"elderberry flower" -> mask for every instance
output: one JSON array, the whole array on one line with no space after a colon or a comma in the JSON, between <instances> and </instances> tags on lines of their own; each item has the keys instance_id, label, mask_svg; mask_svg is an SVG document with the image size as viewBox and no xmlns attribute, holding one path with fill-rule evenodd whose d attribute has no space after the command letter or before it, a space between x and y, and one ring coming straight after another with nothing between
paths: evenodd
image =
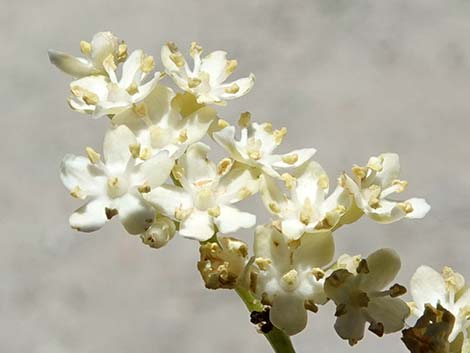
<instances>
[{"instance_id":1,"label":"elderberry flower","mask_svg":"<svg viewBox=\"0 0 470 353\"><path fill-rule=\"evenodd\" d=\"M295 241L290 241L272 225L257 226L254 246L255 256L255 263L258 270L255 276L252 276L251 289L261 300L263 304L271 306L270 315L270 321L277 327L289 335L297 334L304 329L307 323L307 310L317 312L317 304L324 304L327 300L323 287L324 271L320 268L326 265L332 260L334 253L334 242L331 232L324 232L316 234L305 234L299 239Z\"/></svg>"},{"instance_id":2,"label":"elderberry flower","mask_svg":"<svg viewBox=\"0 0 470 353\"><path fill-rule=\"evenodd\" d=\"M346 269L339 269L333 272L325 281L324 289L327 296L334 301L337 307L335 315L337 319L335 325L335 330L341 338L347 339L352 346L363 338L366 321L370 323L369 330L381 337L385 333L397 332L403 328L405 319L409 314L409 309L406 303L397 297L405 293L406 289L398 284L394 285L387 290L383 290L396 276L401 266L401 262L397 253L390 249L381 249L371 254L367 259L361 260L355 272L351 273Z\"/></svg>"},{"instance_id":3,"label":"elderberry flower","mask_svg":"<svg viewBox=\"0 0 470 353\"><path fill-rule=\"evenodd\" d=\"M107 75L106 69L104 68L103 61L111 54L117 62L123 62L127 57L127 45L110 32L99 32L93 36L92 42L80 41L80 49L84 57L76 57L59 51L53 50L48 51L50 61L63 72L77 78L94 75Z\"/></svg>"},{"instance_id":4,"label":"elderberry flower","mask_svg":"<svg viewBox=\"0 0 470 353\"><path fill-rule=\"evenodd\" d=\"M179 233L186 237L203 241L210 239L215 234L215 225L220 232L227 234L234 232L241 228L250 228L256 223L255 215L240 211L231 205L242 200L258 191L258 181L255 173L241 166L237 166L229 159L224 159L216 166L206 157L210 149L207 145L199 142L190 146L178 161L173 171L173 176L182 186L164 185L154 189L143 197L163 214L180 223Z\"/></svg>"},{"instance_id":5,"label":"elderberry flower","mask_svg":"<svg viewBox=\"0 0 470 353\"><path fill-rule=\"evenodd\" d=\"M228 126L213 134L215 141L226 150L233 159L239 162L258 169L272 177L280 178L280 176L276 169L294 168L300 166L312 157L316 151L312 148L295 150L289 153L280 155L272 153L281 143L287 132L286 127L275 131L270 123L259 124L255 122L250 123L250 113L242 113L239 123L241 127L240 141L235 139L235 126Z\"/></svg>"},{"instance_id":6,"label":"elderberry flower","mask_svg":"<svg viewBox=\"0 0 470 353\"><path fill-rule=\"evenodd\" d=\"M299 238L305 233L311 233L330 230L337 226L341 216L345 213L351 202L349 193L342 188L338 186L334 192L326 199L329 187L329 180L326 174L319 164L315 162L308 162L296 169L292 174L283 174L282 176L291 194L291 198L287 198L274 179L265 175L261 175L260 191L265 205L270 212L277 217L281 232L289 238L294 240Z\"/></svg>"},{"instance_id":7,"label":"elderberry flower","mask_svg":"<svg viewBox=\"0 0 470 353\"><path fill-rule=\"evenodd\" d=\"M72 214L70 218L70 226L78 231L91 232L99 229L116 214L125 228L130 234L138 234L143 232L151 225L155 215L155 210L143 199L141 195L164 183L168 177L174 164L174 160L168 157L168 153L164 151L145 161L133 157L131 150L137 141L135 136L125 125L109 130L105 135L103 148L104 162L99 154L89 147L86 150L88 158L79 156L67 155L62 162L60 175L63 183L69 189L72 196L79 199L88 199L87 203Z\"/></svg>"},{"instance_id":8,"label":"elderberry flower","mask_svg":"<svg viewBox=\"0 0 470 353\"><path fill-rule=\"evenodd\" d=\"M388 197L394 193L401 193L406 189L408 182L398 179L400 172L399 158L397 154L390 153L386 153L376 157L372 157L366 166L353 166L352 171L354 179L345 174L340 179L340 184L353 194L356 206L371 218L376 221L382 223L391 223L399 220L403 218L423 218L431 208L424 199L418 198L412 198L402 202L392 200Z\"/></svg>"},{"instance_id":9,"label":"elderberry flower","mask_svg":"<svg viewBox=\"0 0 470 353\"><path fill-rule=\"evenodd\" d=\"M226 60L227 53L223 51L215 51L201 58L202 48L197 43L193 42L190 49L190 54L193 59L194 65L191 70L185 59L174 43L169 42L161 49L161 59L166 71L180 89L191 93L196 96L198 103L207 103L226 104L226 100L234 99L242 96L249 92L254 84L255 78L252 73L248 77L239 79L233 82L225 83L226 79L234 72L237 66L237 60Z\"/></svg>"}]
</instances>

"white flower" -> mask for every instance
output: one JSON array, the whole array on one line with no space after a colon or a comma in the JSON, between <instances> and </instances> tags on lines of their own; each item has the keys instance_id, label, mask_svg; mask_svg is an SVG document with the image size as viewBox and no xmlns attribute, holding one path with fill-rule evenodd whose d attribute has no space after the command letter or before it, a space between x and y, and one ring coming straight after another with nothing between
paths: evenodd
<instances>
[{"instance_id":1,"label":"white flower","mask_svg":"<svg viewBox=\"0 0 470 353\"><path fill-rule=\"evenodd\" d=\"M391 200L389 198L390 194L403 192L407 185L407 181L399 180L400 168L398 154L386 153L376 157L371 157L366 167L354 166L352 169L354 179L344 173L340 180L342 185L352 193L357 207L374 220L381 223L391 223L399 220L403 218L423 218L431 208L424 199L418 198L412 198L402 202Z\"/></svg>"},{"instance_id":2,"label":"white flower","mask_svg":"<svg viewBox=\"0 0 470 353\"><path fill-rule=\"evenodd\" d=\"M48 51L50 61L57 67L64 72L76 78L94 75L105 75L107 74L103 64L104 59L110 55L114 56L117 62L123 61L127 56L127 48L126 44L118 39L115 35L110 32L100 32L95 34L91 42L81 41L80 46L81 51L85 57L75 57L59 51L53 50Z\"/></svg>"},{"instance_id":3,"label":"white flower","mask_svg":"<svg viewBox=\"0 0 470 353\"><path fill-rule=\"evenodd\" d=\"M235 126L229 126L213 134L215 141L225 149L233 159L249 166L258 168L267 174L273 177L279 177L279 173L275 169L283 169L297 167L301 165L311 158L316 151L312 148L296 150L283 155L273 154L273 152L281 143L287 131L285 128L273 131L272 125L268 123L261 124L249 122L249 113L244 113L241 118L240 125L242 126L240 140L235 140Z\"/></svg>"},{"instance_id":4,"label":"white flower","mask_svg":"<svg viewBox=\"0 0 470 353\"><path fill-rule=\"evenodd\" d=\"M338 223L342 215L345 213L351 202L349 193L339 186L327 199L326 197L329 187L329 180L326 174L319 164L315 162L308 162L295 170L292 175L288 174L282 175L288 189L290 189L291 195L290 199L285 196L275 180L268 176L262 175L260 185L261 195L267 209L274 215L279 218L280 224L280 230L290 239L298 239L305 233L309 233L332 230Z\"/></svg>"},{"instance_id":5,"label":"white flower","mask_svg":"<svg viewBox=\"0 0 470 353\"><path fill-rule=\"evenodd\" d=\"M418 317L424 313L425 308L425 304L429 304L436 308L438 304L450 312L455 318L455 322L451 333L449 337L449 342L454 341L461 332L467 342L468 340L468 331L470 327L470 289L465 285L465 281L462 275L455 272L449 267L444 267L442 274L427 266L420 266L413 276L410 283L410 290L414 301L413 310L413 314Z\"/></svg>"},{"instance_id":6,"label":"white flower","mask_svg":"<svg viewBox=\"0 0 470 353\"><path fill-rule=\"evenodd\" d=\"M239 79L229 83L224 83L227 78L234 72L237 66L237 60L226 60L227 53L223 51L215 51L206 56L201 59L202 48L194 42L191 45L190 54L194 61L194 65L191 70L183 56L174 43L169 42L161 49L161 59L166 71L172 78L178 87L185 91L189 92L196 96L198 103L210 103L225 104L225 101L237 98L243 96L251 89L254 84L255 78L252 73L246 78Z\"/></svg>"},{"instance_id":7,"label":"white flower","mask_svg":"<svg viewBox=\"0 0 470 353\"><path fill-rule=\"evenodd\" d=\"M143 243L153 248L158 249L166 245L174 236L176 232L176 225L172 220L167 217L161 215L157 215L153 222L147 230L140 236Z\"/></svg>"},{"instance_id":8,"label":"white flower","mask_svg":"<svg viewBox=\"0 0 470 353\"><path fill-rule=\"evenodd\" d=\"M255 263L259 270L258 274L253 278L257 280L251 283L251 288L261 300L263 304L271 306L270 313L270 322L290 336L296 334L304 329L307 323L307 309L316 312L318 304L324 304L327 300L323 288L323 280L324 272L319 268L326 265L332 260L334 253L334 242L331 232L326 232L315 234L306 234L294 242L288 242L287 238L273 226L257 226L254 245L255 257Z\"/></svg>"},{"instance_id":9,"label":"white flower","mask_svg":"<svg viewBox=\"0 0 470 353\"><path fill-rule=\"evenodd\" d=\"M158 84L141 104L134 109L130 109L115 116L112 120L113 124L126 124L136 135L140 144L139 154L143 156L150 156L162 150L168 151L172 157L179 157L186 149L190 145L202 139L216 116L216 112L213 108L196 103L195 97L188 93L182 94L176 94L169 88Z\"/></svg>"},{"instance_id":10,"label":"white flower","mask_svg":"<svg viewBox=\"0 0 470 353\"><path fill-rule=\"evenodd\" d=\"M395 283L389 290L382 291L396 276L401 266L399 256L395 251L388 249L380 249L369 256L366 260L362 260L354 274L345 269L336 270L326 279L324 289L327 296L334 301L337 306L336 313L337 319L335 325L335 330L341 338L347 339L352 346L363 338L366 321L370 323L369 330L380 336L384 334L398 331L403 328L405 319L409 313L409 309L406 303L396 297L405 293L407 289Z\"/></svg>"},{"instance_id":11,"label":"white flower","mask_svg":"<svg viewBox=\"0 0 470 353\"><path fill-rule=\"evenodd\" d=\"M104 161L101 160L100 155L90 148L87 148L88 158L68 154L64 159L61 166L61 178L65 186L69 189L72 196L81 199L88 199L87 203L72 214L70 221L72 228L85 232L91 232L99 229L116 214L128 232L132 234L139 234L146 230L154 221L155 212L149 204L142 199L141 194L147 192L165 182L175 162L168 157L168 152L162 152L144 162L132 157L130 150L136 143L135 135L124 125L107 132L103 145Z\"/></svg>"},{"instance_id":12,"label":"white flower","mask_svg":"<svg viewBox=\"0 0 470 353\"><path fill-rule=\"evenodd\" d=\"M103 64L108 76L100 75L90 76L86 76L72 82L70 86L72 94L69 98L69 103L72 109L84 113L92 114L95 119L107 115L114 115L133 107L140 102L150 93L157 83L160 78L160 73L156 72L153 78L146 82L143 82L147 76L154 68L154 62L153 57L147 55L141 50L136 50L127 58L122 67L122 74L119 80L116 75L116 67L114 56L110 54L104 59Z\"/></svg>"},{"instance_id":13,"label":"white flower","mask_svg":"<svg viewBox=\"0 0 470 353\"><path fill-rule=\"evenodd\" d=\"M166 185L155 189L144 196L158 211L180 223L179 233L186 237L203 241L210 239L215 234L215 225L221 233L230 233L242 228L250 228L256 223L256 216L238 210L230 205L258 192L258 181L254 172L240 166L233 166L233 161L226 159L222 160L217 167L207 159L207 154L210 148L202 143L197 143L190 146L185 153L179 160L173 171L174 176L182 186Z\"/></svg>"}]
</instances>

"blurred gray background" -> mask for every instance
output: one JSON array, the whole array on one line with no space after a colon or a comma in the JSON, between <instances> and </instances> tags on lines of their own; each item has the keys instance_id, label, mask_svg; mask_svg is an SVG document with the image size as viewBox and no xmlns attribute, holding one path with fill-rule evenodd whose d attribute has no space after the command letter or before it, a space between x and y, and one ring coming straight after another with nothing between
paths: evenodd
<instances>
[{"instance_id":1,"label":"blurred gray background","mask_svg":"<svg viewBox=\"0 0 470 353\"><path fill-rule=\"evenodd\" d=\"M11 353L73 353L270 352L269 346L248 321L248 314L233 292L205 290L195 266L199 252L195 243L178 237L159 252L142 245L139 239L127 235L116 221L91 236L69 230L68 216L80 203L69 197L58 177L59 162L65 153L81 154L85 145L100 149L107 122L71 112L66 103L69 79L49 64L46 51L50 47L77 54L80 39L90 40L96 31L110 30L127 41L131 49L143 48L158 59L160 46L169 39L186 48L193 39L201 43L206 50L225 49L241 63L236 75L255 73L257 81L252 93L220 110L220 115L233 122L241 111L250 110L256 120L267 120L290 129L283 150L311 146L319 149L316 158L334 179L342 170L384 151L399 152L404 178L410 182L409 196L424 196L434 206L425 220L382 226L365 219L336 233L338 253L367 254L382 246L397 248L404 263L399 280L406 284L418 265L425 263L440 269L446 263L470 278L469 240L470 201L470 2L462 0L401 0L207 1L203 0L103 1L11 1L2 0L0 15L1 60L0 65L1 134L0 145L3 161L0 176L0 351ZM306 331L293 338L299 352L323 353L362 352L406 352L397 335L379 339L371 334L353 349L337 338L333 328L332 306L311 317ZM269 218L257 200L246 204L246 208L257 212L261 222ZM240 236L249 241L252 232L243 232Z\"/></svg>"}]
</instances>

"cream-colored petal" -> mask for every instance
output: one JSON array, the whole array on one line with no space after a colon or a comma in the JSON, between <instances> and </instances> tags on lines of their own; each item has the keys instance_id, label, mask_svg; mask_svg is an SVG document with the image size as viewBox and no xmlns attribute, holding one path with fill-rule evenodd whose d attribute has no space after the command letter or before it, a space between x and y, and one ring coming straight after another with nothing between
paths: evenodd
<instances>
[{"instance_id":1,"label":"cream-colored petal","mask_svg":"<svg viewBox=\"0 0 470 353\"><path fill-rule=\"evenodd\" d=\"M304 299L291 294L283 293L281 292L276 295L273 302L270 313L270 319L274 326L275 326L290 336L294 335L302 331L306 327L307 321L307 312L304 306Z\"/></svg>"},{"instance_id":2,"label":"cream-colored petal","mask_svg":"<svg viewBox=\"0 0 470 353\"><path fill-rule=\"evenodd\" d=\"M252 169L248 169L241 165L235 165L230 171L230 172L220 179L218 189L222 194L218 199L221 204L232 204L240 201L258 192L259 188L259 184L258 173Z\"/></svg>"},{"instance_id":3,"label":"cream-colored petal","mask_svg":"<svg viewBox=\"0 0 470 353\"><path fill-rule=\"evenodd\" d=\"M83 58L79 58L59 51L53 50L48 50L49 60L53 64L59 69L65 73L71 75L72 77L79 78L86 76L95 75L100 73L100 71L96 69L90 61Z\"/></svg>"},{"instance_id":4,"label":"cream-colored petal","mask_svg":"<svg viewBox=\"0 0 470 353\"><path fill-rule=\"evenodd\" d=\"M216 167L212 162L208 160L207 155L210 150L209 146L205 145L204 143L198 142L189 147L184 155L178 160L178 165L183 168L183 172L188 182L195 185L206 182L212 182L216 176Z\"/></svg>"},{"instance_id":5,"label":"cream-colored petal","mask_svg":"<svg viewBox=\"0 0 470 353\"><path fill-rule=\"evenodd\" d=\"M316 150L312 148L294 150L286 154L280 155L281 159L272 164L274 168L295 168L300 166L310 159L316 152ZM284 161L288 159L293 156L295 156L295 163L288 163Z\"/></svg>"},{"instance_id":6,"label":"cream-colored petal","mask_svg":"<svg viewBox=\"0 0 470 353\"><path fill-rule=\"evenodd\" d=\"M75 188L79 187L80 193L83 193L82 197L89 196L96 196L104 192L106 178L102 169L92 164L87 158L68 154L63 158L60 168L60 176L63 183L69 191L78 190ZM81 198L80 194L76 196Z\"/></svg>"},{"instance_id":7,"label":"cream-colored petal","mask_svg":"<svg viewBox=\"0 0 470 353\"><path fill-rule=\"evenodd\" d=\"M227 206L220 206L220 215L214 218L214 222L217 226L220 232L226 234L230 233L235 232L241 228L249 228L253 227L256 223L256 216L247 212L243 212L233 207Z\"/></svg>"},{"instance_id":8,"label":"cream-colored petal","mask_svg":"<svg viewBox=\"0 0 470 353\"><path fill-rule=\"evenodd\" d=\"M119 205L117 207L119 218L126 230L130 234L139 234L145 231L153 222L155 214L155 210L138 195L133 195L128 193L117 201Z\"/></svg>"},{"instance_id":9,"label":"cream-colored petal","mask_svg":"<svg viewBox=\"0 0 470 353\"><path fill-rule=\"evenodd\" d=\"M190 196L183 188L172 185L163 185L152 190L151 192L143 194L144 199L157 209L158 211L171 218L176 219L177 210L181 210L183 213L191 211L193 204Z\"/></svg>"},{"instance_id":10,"label":"cream-colored petal","mask_svg":"<svg viewBox=\"0 0 470 353\"><path fill-rule=\"evenodd\" d=\"M287 273L291 268L290 259L291 253L287 244L287 239L285 236L270 225L265 225L256 227L254 246L255 257L265 258L270 260L280 273Z\"/></svg>"},{"instance_id":11,"label":"cream-colored petal","mask_svg":"<svg viewBox=\"0 0 470 353\"><path fill-rule=\"evenodd\" d=\"M297 247L294 252L293 262L295 267L310 268L318 268L328 265L333 259L335 248L335 243L331 232L321 232L319 233L305 233L300 239L300 246Z\"/></svg>"},{"instance_id":12,"label":"cream-colored petal","mask_svg":"<svg viewBox=\"0 0 470 353\"><path fill-rule=\"evenodd\" d=\"M425 199L419 198L412 198L405 201L410 204L413 210L413 211L405 215L406 218L415 219L420 219L424 217L430 211L431 207L426 201Z\"/></svg>"},{"instance_id":13,"label":"cream-colored petal","mask_svg":"<svg viewBox=\"0 0 470 353\"><path fill-rule=\"evenodd\" d=\"M92 232L98 230L103 227L107 220L105 209L108 205L105 200L97 199L91 201L85 205L76 210L69 218L70 226L74 229L83 232Z\"/></svg>"},{"instance_id":14,"label":"cream-colored petal","mask_svg":"<svg viewBox=\"0 0 470 353\"><path fill-rule=\"evenodd\" d=\"M128 146L135 145L137 141L135 136L130 129L123 125L112 128L110 128L107 132L104 139L103 148L104 159L109 173L112 175L121 173L126 169L128 161L132 157Z\"/></svg>"},{"instance_id":15,"label":"cream-colored petal","mask_svg":"<svg viewBox=\"0 0 470 353\"><path fill-rule=\"evenodd\" d=\"M385 153L380 155L383 159L382 170L377 173L375 179L376 183L383 188L387 188L391 185L393 181L399 179L400 173L400 167L399 156L394 153Z\"/></svg>"},{"instance_id":16,"label":"cream-colored petal","mask_svg":"<svg viewBox=\"0 0 470 353\"><path fill-rule=\"evenodd\" d=\"M196 209L192 211L188 218L181 222L179 232L182 236L200 241L205 241L211 238L214 234L214 226L212 218L206 211L201 211Z\"/></svg>"},{"instance_id":17,"label":"cream-colored petal","mask_svg":"<svg viewBox=\"0 0 470 353\"><path fill-rule=\"evenodd\" d=\"M145 184L153 188L162 185L168 178L174 165L174 160L169 157L169 153L166 151L161 151L154 156L150 159L145 161L137 166L136 174L136 178L133 182L134 185L141 185Z\"/></svg>"},{"instance_id":18,"label":"cream-colored petal","mask_svg":"<svg viewBox=\"0 0 470 353\"><path fill-rule=\"evenodd\" d=\"M348 307L346 313L338 317L336 321L334 326L337 333L342 339L350 340L350 343L354 343L359 341L363 338L366 321L364 317L361 312L361 309L356 309L352 307Z\"/></svg>"},{"instance_id":19,"label":"cream-colored petal","mask_svg":"<svg viewBox=\"0 0 470 353\"><path fill-rule=\"evenodd\" d=\"M276 182L276 180L266 175L260 175L260 191L263 202L268 210L270 212L274 215L280 216L284 214L287 207L287 200L285 196L279 186Z\"/></svg>"},{"instance_id":20,"label":"cream-colored petal","mask_svg":"<svg viewBox=\"0 0 470 353\"><path fill-rule=\"evenodd\" d=\"M366 274L360 274L364 276L362 277L360 287L367 292L372 291L378 291L383 289L393 281L397 275L401 267L401 263L399 255L395 250L384 248L376 251L368 256L367 261L369 272Z\"/></svg>"},{"instance_id":21,"label":"cream-colored petal","mask_svg":"<svg viewBox=\"0 0 470 353\"><path fill-rule=\"evenodd\" d=\"M396 332L404 328L405 320L408 317L410 310L406 302L398 298L384 297L377 297L370 300L368 304L367 310L371 317L378 323L383 324L385 334Z\"/></svg>"}]
</instances>

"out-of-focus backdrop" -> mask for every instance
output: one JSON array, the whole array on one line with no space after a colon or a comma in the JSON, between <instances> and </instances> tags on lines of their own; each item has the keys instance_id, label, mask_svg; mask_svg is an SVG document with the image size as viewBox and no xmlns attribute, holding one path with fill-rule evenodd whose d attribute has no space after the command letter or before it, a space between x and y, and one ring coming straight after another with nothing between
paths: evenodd
<instances>
[{"instance_id":1,"label":"out-of-focus backdrop","mask_svg":"<svg viewBox=\"0 0 470 353\"><path fill-rule=\"evenodd\" d=\"M96 31L111 30L128 42L130 49L143 48L159 59L159 48L170 39L184 48L195 39L207 50L226 49L240 64L237 76L253 72L258 79L252 92L219 111L226 120L237 119L239 112L249 110L257 120L267 120L289 129L284 149L312 146L319 149L315 157L335 180L341 171L385 150L400 153L404 180L409 180L409 195L425 196L434 208L425 220L382 226L365 219L336 233L338 253L367 254L380 247L393 247L401 253L403 266L399 281L406 283L418 265L425 263L440 269L446 263L470 278L470 157L470 2L462 0L397 0L383 1L347 0L259 1L193 0L33 1L2 1L0 16L0 96L2 164L0 178L0 351L11 353L197 353L271 352L263 337L256 333L239 299L230 291L206 291L195 266L199 252L195 243L178 237L159 252L142 245L139 239L126 235L117 222L110 223L101 231L88 236L68 229L68 216L80 203L69 197L58 177L59 162L65 153L81 153L86 145L100 149L107 120L93 121L88 117L70 111L66 103L69 79L49 64L46 51L50 47L77 54L80 39L90 40ZM352 349L333 332L333 307L310 316L308 330L293 338L299 352L329 353L358 352L406 352L397 335L379 339L371 334ZM247 202L246 208L259 214L260 223L269 218L259 202ZM245 240L253 237L251 232L242 233Z\"/></svg>"}]
</instances>

